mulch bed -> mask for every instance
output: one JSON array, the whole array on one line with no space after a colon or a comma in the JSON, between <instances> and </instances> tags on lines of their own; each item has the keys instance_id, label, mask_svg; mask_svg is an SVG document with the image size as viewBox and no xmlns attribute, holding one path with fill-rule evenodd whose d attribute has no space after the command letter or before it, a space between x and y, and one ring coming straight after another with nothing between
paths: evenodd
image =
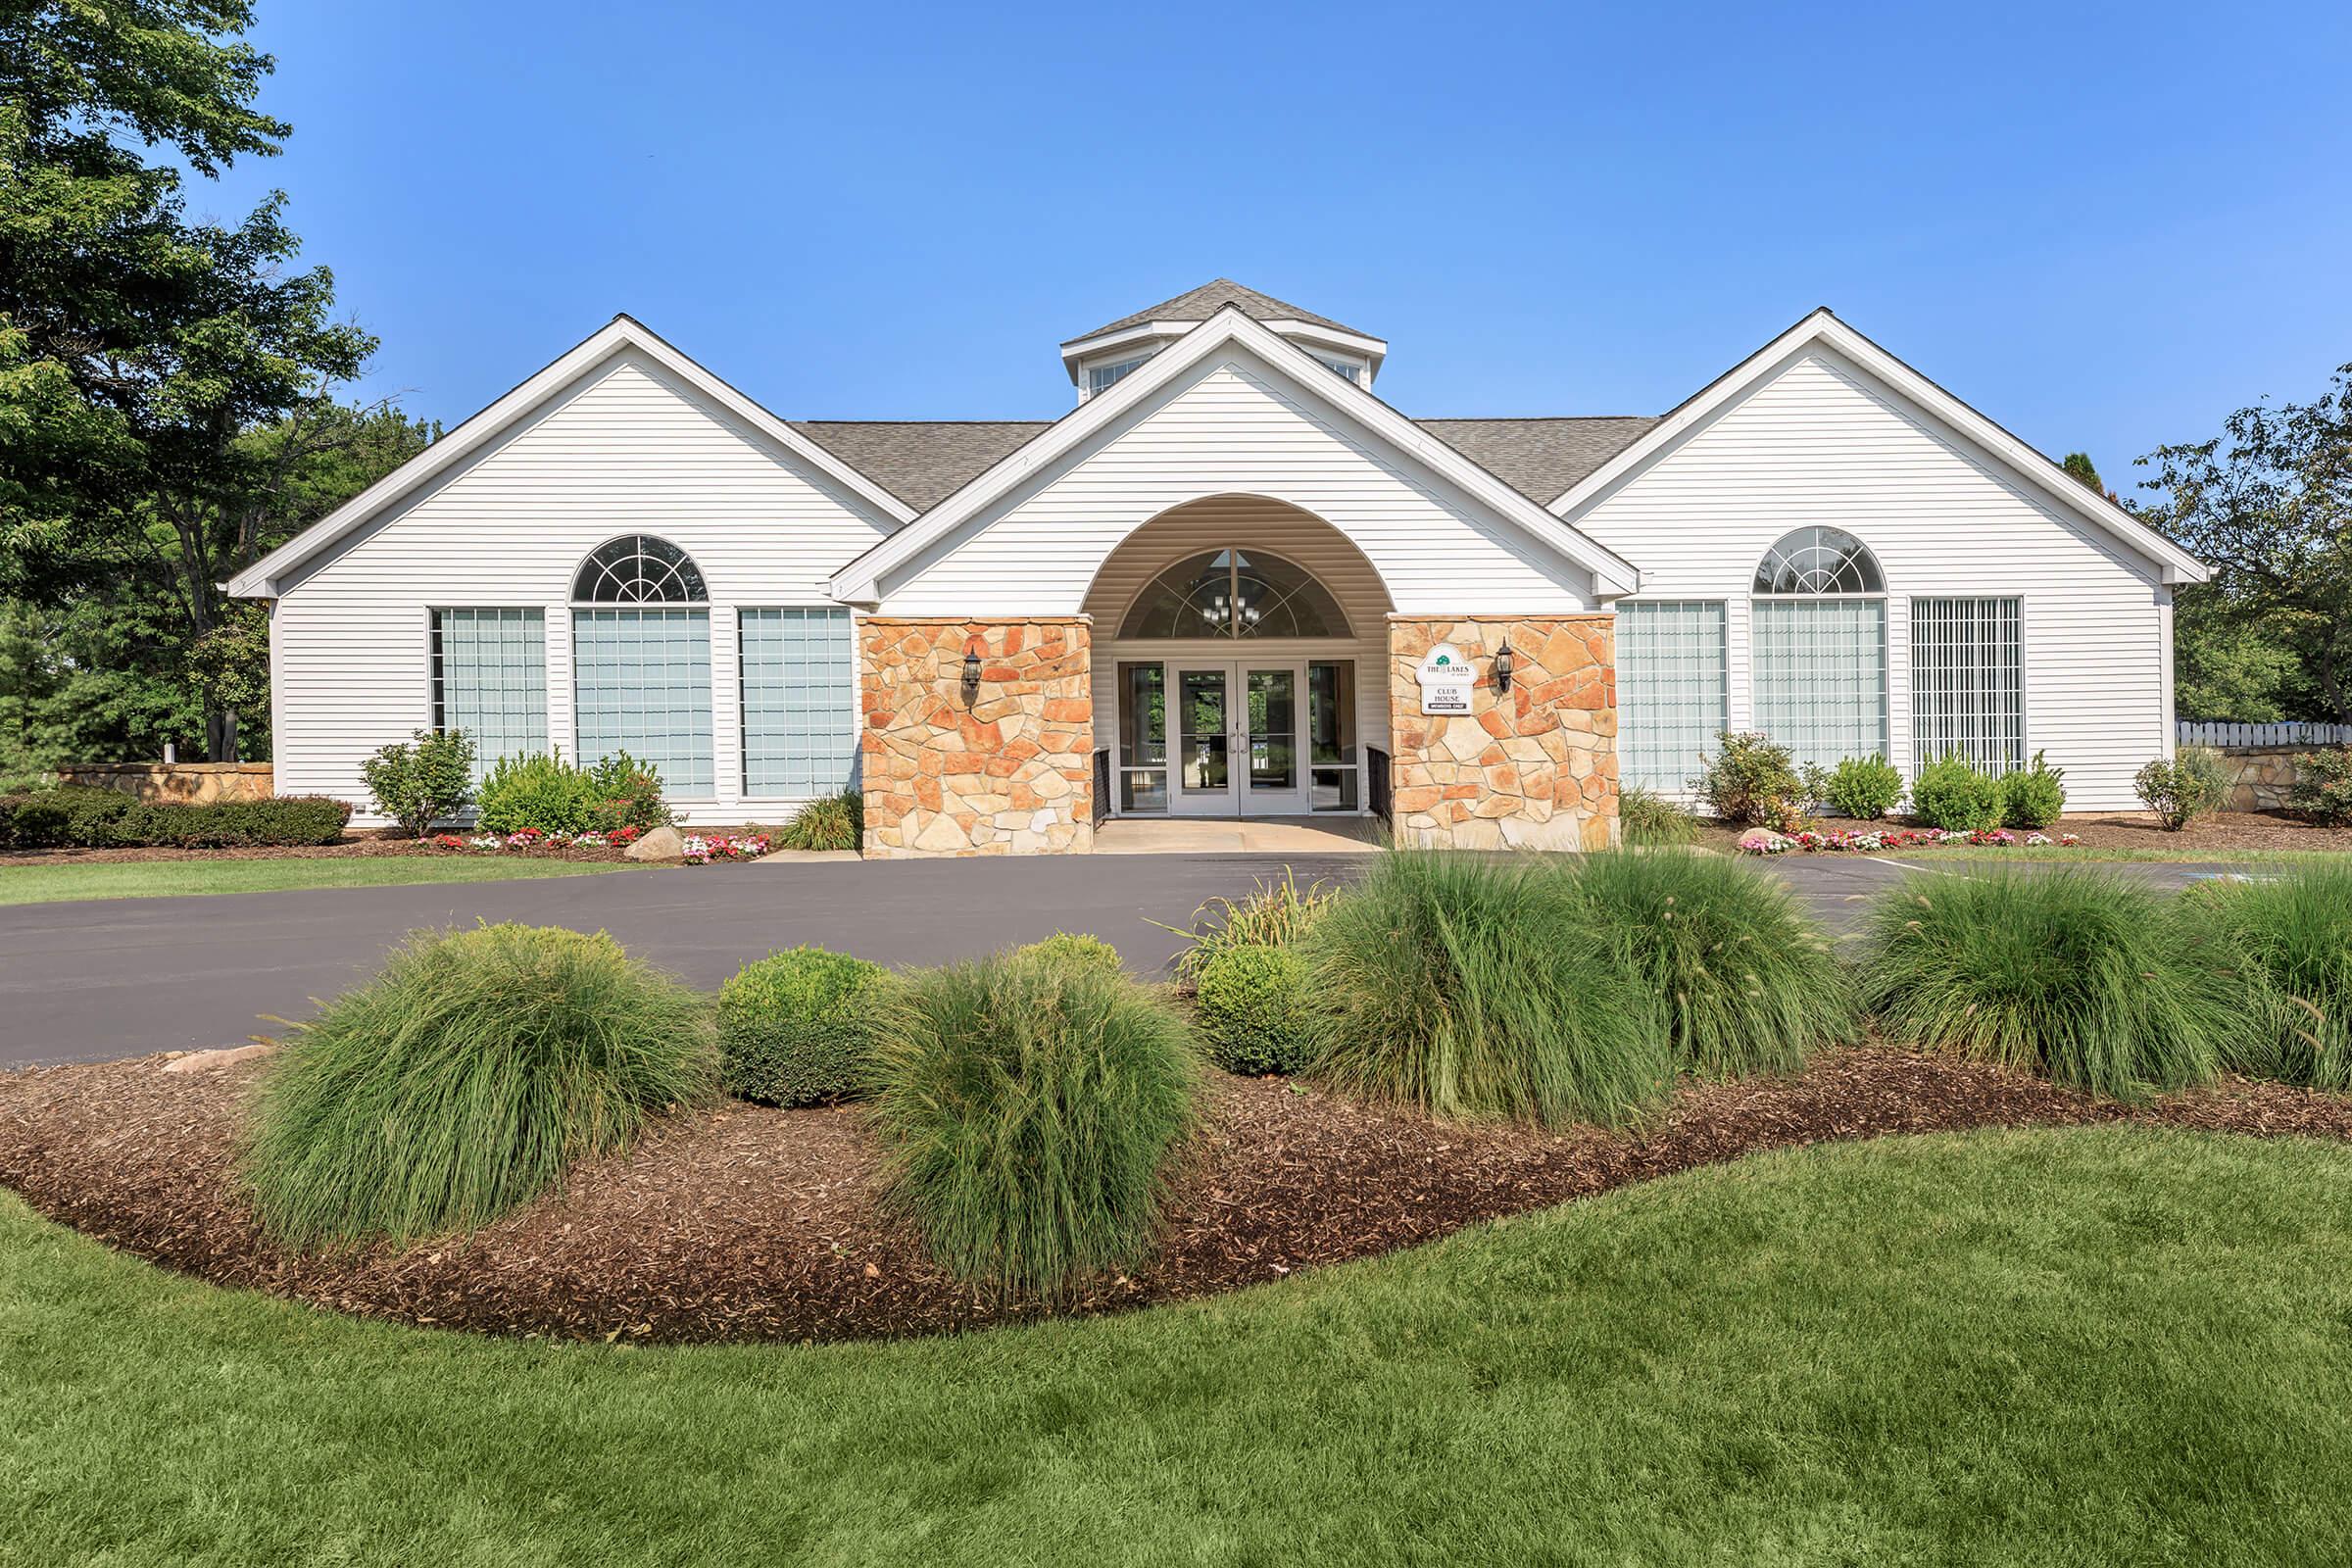
<instances>
[{"instance_id":1,"label":"mulch bed","mask_svg":"<svg viewBox=\"0 0 2352 1568\"><path fill-rule=\"evenodd\" d=\"M2224 860L2243 852L2286 850L2352 852L2352 827L2327 828L2278 812L2225 812L2202 818L2177 833L2164 829L2151 812L2075 813L2040 831L2054 839L2060 832L2078 835L2083 848L2146 850ZM1745 829L1704 821L1701 842L1711 849L1732 850ZM1816 826L1823 831L1856 831L1910 823L1891 820L1875 823L1834 817L1821 819ZM1997 847L1970 852L1996 858L2004 852Z\"/></svg>"},{"instance_id":2,"label":"mulch bed","mask_svg":"<svg viewBox=\"0 0 2352 1568\"><path fill-rule=\"evenodd\" d=\"M0 1178L44 1214L126 1250L222 1285L243 1286L358 1314L478 1331L665 1342L845 1339L916 1335L1040 1315L1040 1302L990 1303L943 1277L876 1200L877 1152L855 1107L784 1111L737 1103L669 1118L627 1152L578 1168L561 1190L466 1240L333 1257L280 1252L264 1243L228 1178L243 1102L260 1063L169 1075L154 1058L0 1073ZM1869 1047L1825 1052L1797 1076L1687 1086L1639 1133L1453 1126L1357 1105L1278 1080L1219 1079L1173 1194L1161 1249L1148 1267L1100 1285L1061 1309L1093 1313L1201 1296L1438 1239L1464 1226L1764 1150L1834 1140L1987 1127L2047 1127L2129 1120L2216 1131L2352 1139L2352 1100L2243 1080L2135 1107L2102 1102L1990 1066Z\"/></svg>"}]
</instances>

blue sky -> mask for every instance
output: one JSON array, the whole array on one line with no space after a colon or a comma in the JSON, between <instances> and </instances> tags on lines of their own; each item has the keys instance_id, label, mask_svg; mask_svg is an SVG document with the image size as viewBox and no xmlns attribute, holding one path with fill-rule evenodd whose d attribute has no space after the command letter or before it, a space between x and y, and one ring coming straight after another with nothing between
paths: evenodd
<instances>
[{"instance_id":1,"label":"blue sky","mask_svg":"<svg viewBox=\"0 0 2352 1568\"><path fill-rule=\"evenodd\" d=\"M287 152L190 192L196 210L235 215L270 186L286 188L307 257L334 267L343 308L384 339L368 390L454 423L623 310L787 417L1043 417L1068 408L1056 342L1221 273L1391 339L1381 394L1414 416L1653 413L1675 404L1818 303L2053 455L2084 447L2121 489L2133 457L2164 441L2205 437L2241 402L2312 396L2352 353L2352 7L2021 7L1102 6L261 3L255 40L279 59L264 104L296 126Z\"/></svg>"}]
</instances>

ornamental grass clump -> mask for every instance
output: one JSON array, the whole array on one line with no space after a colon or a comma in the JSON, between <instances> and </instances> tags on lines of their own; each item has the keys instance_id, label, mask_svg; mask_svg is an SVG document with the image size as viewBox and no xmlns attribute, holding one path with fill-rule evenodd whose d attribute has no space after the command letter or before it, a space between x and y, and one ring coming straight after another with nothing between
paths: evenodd
<instances>
[{"instance_id":1,"label":"ornamental grass clump","mask_svg":"<svg viewBox=\"0 0 2352 1568\"><path fill-rule=\"evenodd\" d=\"M1101 964L1005 954L904 976L874 1019L872 1122L885 1148L887 1202L915 1225L932 1258L956 1278L999 1298L1057 1298L1093 1276L1142 1260L1157 1228L1171 1157L1195 1123L1200 1072L1188 1028L1159 996Z\"/></svg>"},{"instance_id":2,"label":"ornamental grass clump","mask_svg":"<svg viewBox=\"0 0 2352 1568\"><path fill-rule=\"evenodd\" d=\"M1556 860L1400 850L1375 858L1365 875L1328 909L1301 941L1315 1008L1312 1074L1339 1092L1446 1117L1514 1119L1551 1127L1584 1121L1619 1126L1663 1099L1675 1068L1658 1001L1622 963Z\"/></svg>"},{"instance_id":3,"label":"ornamental grass clump","mask_svg":"<svg viewBox=\"0 0 2352 1568\"><path fill-rule=\"evenodd\" d=\"M1288 866L1278 881L1257 880L1251 893L1242 899L1214 898L1196 908L1192 930L1161 926L1187 938L1192 945L1176 959L1176 973L1180 981L1196 981L1203 967L1221 953L1237 948L1286 948L1295 946L1339 898L1338 890L1318 881L1301 888Z\"/></svg>"},{"instance_id":4,"label":"ornamental grass clump","mask_svg":"<svg viewBox=\"0 0 2352 1568\"><path fill-rule=\"evenodd\" d=\"M2260 975L2272 996L2265 1017L2248 1017L2226 1038L2224 1064L2246 1074L2329 1090L2352 1090L2352 865L2330 863L2298 868L2278 878L2198 890L2201 897L2184 908L2184 916L2211 920L2252 975Z\"/></svg>"},{"instance_id":5,"label":"ornamental grass clump","mask_svg":"<svg viewBox=\"0 0 2352 1568\"><path fill-rule=\"evenodd\" d=\"M715 1086L717 1061L707 1001L627 955L609 935L503 924L414 938L372 982L329 1004L278 1055L263 1082L240 1170L264 1228L274 1241L294 1246L401 1241L473 1229L522 1205L553 1183L571 1162L623 1146L654 1114L707 1098Z\"/></svg>"},{"instance_id":6,"label":"ornamental grass clump","mask_svg":"<svg viewBox=\"0 0 2352 1568\"><path fill-rule=\"evenodd\" d=\"M852 786L817 799L801 808L776 835L774 842L777 849L804 852L858 852L862 846L862 792Z\"/></svg>"},{"instance_id":7,"label":"ornamental grass clump","mask_svg":"<svg viewBox=\"0 0 2352 1568\"><path fill-rule=\"evenodd\" d=\"M2111 872L2072 868L2039 874L2021 869L1989 869L1961 877L1915 876L1878 898L1866 918L1859 983L1861 1001L1893 1044L1955 1054L2037 1073L2062 1084L2122 1100L2211 1081L2231 1034L2266 1009L2264 994L2191 912Z\"/></svg>"},{"instance_id":8,"label":"ornamental grass clump","mask_svg":"<svg viewBox=\"0 0 2352 1568\"><path fill-rule=\"evenodd\" d=\"M1658 1000L1674 1062L1681 1069L1721 1077L1796 1069L1815 1044L1851 1038L1854 1016L1851 987L1834 952L1785 882L1733 860L1719 857L1646 856L1619 853L1589 855L1573 864L1568 881L1582 901L1585 922L1606 935L1622 961Z\"/></svg>"}]
</instances>

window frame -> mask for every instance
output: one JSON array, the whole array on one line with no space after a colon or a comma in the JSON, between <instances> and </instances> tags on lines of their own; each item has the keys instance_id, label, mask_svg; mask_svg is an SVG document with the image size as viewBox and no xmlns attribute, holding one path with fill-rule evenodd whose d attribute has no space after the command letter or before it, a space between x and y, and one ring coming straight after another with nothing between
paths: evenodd
<instances>
[{"instance_id":1,"label":"window frame","mask_svg":"<svg viewBox=\"0 0 2352 1568\"><path fill-rule=\"evenodd\" d=\"M1924 603L1980 602L2014 602L2016 606L2017 708L2017 758L2001 771L2016 771L2028 766L2034 754L2032 713L2031 644L2032 609L2031 596L2025 593L1984 593L1949 592L1913 594L1906 597L1906 626L1907 689L1910 705L1908 741L1911 751L1909 774L1915 778L1919 769L1937 759L1923 753L1920 743L1920 689L1918 654L1918 607Z\"/></svg>"},{"instance_id":2,"label":"window frame","mask_svg":"<svg viewBox=\"0 0 2352 1568\"><path fill-rule=\"evenodd\" d=\"M1879 639L1878 705L1879 756L1891 762L1895 755L1896 716L1892 700L1896 653L1890 607L1896 597L1883 563L1861 535L1835 524L1813 523L1781 531L1758 557L1749 580L1746 634L1748 723L1757 731L1767 733L1776 744L1790 745L1787 737L1770 733L1763 722L1761 639L1758 634L1758 606L1779 604L1874 603L1878 606ZM1852 540L1878 581L1877 588L1857 590L1757 591L1754 586L1766 561L1782 553L1783 544L1808 530L1827 530ZM1901 657L1909 659L1907 640ZM1837 759L1818 764L1833 767Z\"/></svg>"},{"instance_id":3,"label":"window frame","mask_svg":"<svg viewBox=\"0 0 2352 1568\"><path fill-rule=\"evenodd\" d=\"M1152 573L1120 612L1117 640L1123 643L1215 643L1354 641L1357 636L1341 599L1319 575L1284 554L1232 541L1205 549L1192 549ZM1281 563L1312 585L1329 601L1338 629L1327 626L1321 633L1297 633L1265 637L1244 636L1239 630L1238 581L1242 566L1239 558L1244 554ZM1166 637L1129 631L1130 627L1149 597L1172 571L1192 562L1221 555L1228 557L1227 573L1229 604L1226 631L1192 637Z\"/></svg>"},{"instance_id":4,"label":"window frame","mask_svg":"<svg viewBox=\"0 0 2352 1568\"><path fill-rule=\"evenodd\" d=\"M1732 723L1733 696L1732 664L1733 619L1730 598L1680 595L1655 599L1632 598L1618 600L1617 612L1621 617L1625 610L1667 607L1712 609L1719 618L1716 653L1718 663L1719 704L1715 723L1704 736L1698 760L1700 765ZM1623 636L1621 626L1616 645L1619 719L1618 746L1621 780L1660 793L1684 797L1690 795L1690 774L1669 785L1651 784L1631 778L1625 769L1625 744L1628 728L1625 717ZM1753 662L1752 648L1750 654L1751 687Z\"/></svg>"},{"instance_id":5,"label":"window frame","mask_svg":"<svg viewBox=\"0 0 2352 1568\"><path fill-rule=\"evenodd\" d=\"M1101 395L1142 367L1156 351L1149 351L1143 354L1091 365L1086 368L1089 398Z\"/></svg>"},{"instance_id":6,"label":"window frame","mask_svg":"<svg viewBox=\"0 0 2352 1568\"><path fill-rule=\"evenodd\" d=\"M737 754L740 799L751 804L791 803L820 798L827 790L814 795L764 793L754 789L752 782L752 729L749 704L750 682L747 676L747 616L783 612L839 614L844 622L849 724L848 737L850 760L845 789L860 783L862 772L862 749L859 723L861 696L857 613L849 607L837 604L792 604L770 603L734 606L736 634L736 677ZM713 658L713 679L717 671Z\"/></svg>"},{"instance_id":7,"label":"window frame","mask_svg":"<svg viewBox=\"0 0 2352 1568\"><path fill-rule=\"evenodd\" d=\"M623 613L702 616L708 668L705 690L710 700L710 779L708 788L696 793L674 792L666 776L662 780L664 801L700 806L719 804L720 760L716 681L718 668L713 603L707 601L619 603L573 601L569 606L569 702L574 760L581 766L591 765L604 756L590 757L581 741L582 710L580 668L582 615ZM655 759L639 758L641 761L656 762Z\"/></svg>"},{"instance_id":8,"label":"window frame","mask_svg":"<svg viewBox=\"0 0 2352 1568\"><path fill-rule=\"evenodd\" d=\"M573 608L625 608L651 605L663 607L700 606L708 608L712 604L708 578L693 554L664 535L642 530L632 530L611 536L581 556L569 580L567 603ZM652 541L675 552L694 588L700 591L682 598L600 600L582 597L579 591L590 567L603 553L623 541ZM598 568L611 575L610 566ZM635 554L643 557L642 547Z\"/></svg>"},{"instance_id":9,"label":"window frame","mask_svg":"<svg viewBox=\"0 0 2352 1568\"><path fill-rule=\"evenodd\" d=\"M437 735L448 733L443 617L450 612L514 614L524 617L537 616L539 624L539 721L541 750L547 749L552 742L555 681L547 632L547 609L544 605L434 603L424 608L426 728ZM477 785L496 759L481 757L477 751L474 772Z\"/></svg>"}]
</instances>

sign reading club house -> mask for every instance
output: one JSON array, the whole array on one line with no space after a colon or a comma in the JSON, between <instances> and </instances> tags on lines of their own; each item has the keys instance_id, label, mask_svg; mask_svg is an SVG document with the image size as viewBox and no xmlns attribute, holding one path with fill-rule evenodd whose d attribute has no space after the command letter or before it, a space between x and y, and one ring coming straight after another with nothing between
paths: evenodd
<instances>
[{"instance_id":1,"label":"sign reading club house","mask_svg":"<svg viewBox=\"0 0 2352 1568\"><path fill-rule=\"evenodd\" d=\"M1471 695L1476 673L1469 662L1450 644L1442 643L1433 647L1418 666L1417 675L1421 698L1420 711L1425 715L1469 715L1472 711Z\"/></svg>"}]
</instances>

